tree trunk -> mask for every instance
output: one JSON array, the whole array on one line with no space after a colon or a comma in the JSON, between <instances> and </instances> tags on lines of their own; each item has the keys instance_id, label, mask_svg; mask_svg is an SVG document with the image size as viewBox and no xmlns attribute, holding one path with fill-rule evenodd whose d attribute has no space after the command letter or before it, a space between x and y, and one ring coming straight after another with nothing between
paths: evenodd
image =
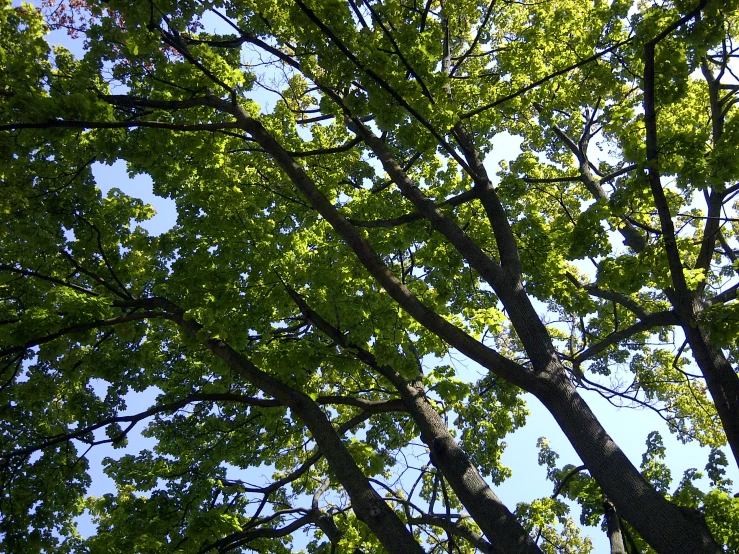
<instances>
[{"instance_id":1,"label":"tree trunk","mask_svg":"<svg viewBox=\"0 0 739 554\"><path fill-rule=\"evenodd\" d=\"M413 387L414 395L403 394L403 401L420 429L422 441L429 447L432 463L440 469L459 499L491 543L494 552L502 554L541 553L540 549L512 514L490 488L484 480L465 452L451 435L437 412L426 400L420 387Z\"/></svg>"},{"instance_id":2,"label":"tree trunk","mask_svg":"<svg viewBox=\"0 0 739 554\"><path fill-rule=\"evenodd\" d=\"M739 377L720 349L712 345L707 338L707 332L700 327L693 327L689 323L681 325L694 356L695 361L701 371L714 403L729 445L731 449L737 464L739 465ZM695 316L690 319L694 322Z\"/></svg>"},{"instance_id":3,"label":"tree trunk","mask_svg":"<svg viewBox=\"0 0 739 554\"><path fill-rule=\"evenodd\" d=\"M338 480L347 492L352 502L352 507L358 518L366 524L388 552L399 554L423 554L424 550L383 498L373 489L320 407L308 396L289 387L263 371L221 339L209 339L204 341L204 345L230 368L252 384L289 407L305 424ZM170 318L192 337L197 339L201 326L193 320L186 320L178 310Z\"/></svg>"},{"instance_id":4,"label":"tree trunk","mask_svg":"<svg viewBox=\"0 0 739 554\"><path fill-rule=\"evenodd\" d=\"M491 551L500 554L515 554L519 553L542 554L540 549L514 516L489 487L464 451L451 435L438 413L426 399L422 382L409 382L392 368L379 364L372 353L358 346L351 344L346 335L313 310L297 292L286 285L287 290L305 317L342 348L354 351L361 361L391 382L401 396L402 401L420 431L420 438L429 448L432 463L441 471L459 499L491 543Z\"/></svg>"},{"instance_id":5,"label":"tree trunk","mask_svg":"<svg viewBox=\"0 0 739 554\"><path fill-rule=\"evenodd\" d=\"M214 101L214 105L235 115L248 133L271 155L314 208L326 219L354 252L368 271L410 315L449 344L493 373L535 394L550 411L595 479L623 516L659 554L681 554L685 552L721 553L705 525L698 521L690 520L675 506L662 497L642 476L606 432L583 400L574 389L543 325L530 302L520 280L498 272L496 266L479 259L495 276L495 291L503 303L535 369L531 372L498 354L445 320L419 301L389 270L370 245L338 211L287 151L272 137L260 123L226 102ZM435 228L441 232L440 226L447 228L457 239L457 234L434 207ZM477 270L477 258L469 263ZM480 247L466 244L476 251Z\"/></svg>"},{"instance_id":6,"label":"tree trunk","mask_svg":"<svg viewBox=\"0 0 739 554\"><path fill-rule=\"evenodd\" d=\"M723 551L714 540L705 524L665 499L648 483L606 432L565 374L561 373L557 376L553 376L547 389L533 392L550 411L600 487L622 517L660 554L710 553L717 554Z\"/></svg>"},{"instance_id":7,"label":"tree trunk","mask_svg":"<svg viewBox=\"0 0 739 554\"><path fill-rule=\"evenodd\" d=\"M614 507L607 497L604 497L604 514L606 525L606 530L610 544L610 550L611 554L627 554L618 516Z\"/></svg>"}]
</instances>

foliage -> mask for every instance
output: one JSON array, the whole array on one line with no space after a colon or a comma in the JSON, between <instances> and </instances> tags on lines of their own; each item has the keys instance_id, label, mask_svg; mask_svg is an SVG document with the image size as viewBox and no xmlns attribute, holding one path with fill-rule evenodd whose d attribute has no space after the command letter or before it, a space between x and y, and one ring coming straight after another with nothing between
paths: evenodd
<instances>
[{"instance_id":1,"label":"foliage","mask_svg":"<svg viewBox=\"0 0 739 554\"><path fill-rule=\"evenodd\" d=\"M739 457L736 195L739 189L735 6L730 0L654 4L571 0L537 2L368 0L220 1L181 0L45 2L43 9L0 0L0 388L0 547L7 552L290 552L304 544L308 552L588 552L593 547L569 512L572 501L581 507L580 525L598 525L627 552L715 552L739 550L739 505L723 469ZM552 414L582 459L560 469L545 440L539 448L556 493L509 511L490 489L511 474L501 463L504 437L527 422L523 391L535 395ZM676 437L712 448L705 475L690 469L674 487L659 432L652 432L639 470L618 449L578 392L580 388L659 413ZM175 202L178 220L158 235L143 226L155 213L132 188L96 183L95 168L123 161L130 176L149 175L156 195ZM102 462L116 492L92 497L88 451L105 443L120 451ZM491 174L492 144L500 135L522 139L520 155ZM82 45L77 53L45 42L49 29L63 30ZM98 532L82 538L74 523L82 513L92 517ZM481 368L479 381L449 363L458 357ZM133 429L143 432L145 446L130 449ZM153 398L150 407L126 405L136 398Z\"/></svg>"}]
</instances>

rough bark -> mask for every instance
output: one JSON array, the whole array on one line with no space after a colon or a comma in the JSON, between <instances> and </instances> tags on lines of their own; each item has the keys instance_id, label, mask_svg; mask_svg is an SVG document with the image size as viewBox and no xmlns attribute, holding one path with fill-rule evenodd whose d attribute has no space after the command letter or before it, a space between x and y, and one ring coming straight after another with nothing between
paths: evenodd
<instances>
[{"instance_id":1,"label":"rough bark","mask_svg":"<svg viewBox=\"0 0 739 554\"><path fill-rule=\"evenodd\" d=\"M682 327L694 356L695 361L700 369L712 398L721 422L724 432L737 464L739 464L739 376L720 349L711 344L707 331L703 328L695 325L695 319L698 314L691 316L682 313L683 323Z\"/></svg>"},{"instance_id":2,"label":"rough bark","mask_svg":"<svg viewBox=\"0 0 739 554\"><path fill-rule=\"evenodd\" d=\"M621 529L619 519L614 506L607 498L604 498L604 514L606 525L606 532L609 539L611 554L627 554Z\"/></svg>"},{"instance_id":3,"label":"rough bark","mask_svg":"<svg viewBox=\"0 0 739 554\"><path fill-rule=\"evenodd\" d=\"M290 408L304 423L335 474L350 497L353 509L359 519L369 527L388 552L400 554L418 553L423 554L424 550L411 534L397 515L371 486L321 408L308 396L282 383L259 368L220 338L203 339L203 344L228 367L252 384ZM173 304L161 299L151 299L148 304L166 310L168 319L179 325L185 333L197 339L202 328L198 323L185 317Z\"/></svg>"},{"instance_id":4,"label":"rough bark","mask_svg":"<svg viewBox=\"0 0 739 554\"><path fill-rule=\"evenodd\" d=\"M293 290L288 288L289 293L305 316L342 348L354 351L360 360L389 380L396 388L408 412L420 430L420 438L429 449L432 463L440 470L462 503L490 542L490 551L499 554L516 554L520 553L541 554L540 549L514 516L490 488L464 451L452 436L438 413L427 400L421 382L408 382L393 369L377 363L371 352L350 343L346 335L309 307L307 303Z\"/></svg>"},{"instance_id":5,"label":"rough bark","mask_svg":"<svg viewBox=\"0 0 739 554\"><path fill-rule=\"evenodd\" d=\"M541 551L511 513L489 487L464 451L450 434L440 417L424 397L421 386L416 386L411 398L403 397L407 407L421 431L421 439L430 449L432 462L443 474L460 500L491 543L492 551L499 554L516 553L540 553Z\"/></svg>"},{"instance_id":6,"label":"rough bark","mask_svg":"<svg viewBox=\"0 0 739 554\"><path fill-rule=\"evenodd\" d=\"M705 525L696 518L692 518L677 506L669 502L648 483L607 433L566 376L561 375L552 377L550 391L534 393L552 414L595 480L623 518L660 554L679 554L687 552L718 553L722 551L716 543Z\"/></svg>"},{"instance_id":7,"label":"rough bark","mask_svg":"<svg viewBox=\"0 0 739 554\"><path fill-rule=\"evenodd\" d=\"M504 306L538 376L547 381L547 386L526 389L538 397L550 411L596 480L621 513L658 552L678 552L689 543L698 552L719 550L705 525L692 525L677 507L668 502L651 487L608 435L598 420L573 387L545 328L529 299L518 274L519 267L517 247L503 210L479 157L469 143L464 145L468 163L474 172L475 186L484 201L491 224L499 230L495 233L502 267L483 255L477 246L452 222L432 206L417 187L410 182L379 140L365 132L363 136L407 198L432 221L432 226L446 237L491 286Z\"/></svg>"},{"instance_id":8,"label":"rough bark","mask_svg":"<svg viewBox=\"0 0 739 554\"><path fill-rule=\"evenodd\" d=\"M677 245L675 230L666 196L661 183L655 91L655 49L660 42L676 29L699 14L707 4L707 0L702 0L694 10L650 40L644 47L644 100L647 169L650 187L659 218L663 241L673 287L670 297L699 367L704 377L735 459L739 464L739 377L719 349L711 345L707 332L697 326L702 307L697 293L688 287L683 270L683 265Z\"/></svg>"},{"instance_id":9,"label":"rough bark","mask_svg":"<svg viewBox=\"0 0 739 554\"><path fill-rule=\"evenodd\" d=\"M389 270L368 244L325 197L295 161L259 123L243 113L235 112L247 131L277 162L310 203L334 228L352 249L365 267L403 308L420 323L451 345L499 376L535 394L550 411L596 480L620 512L659 554L676 554L684 551L717 553L721 551L706 527L699 522L690 520L675 506L663 498L650 486L613 441L575 390L559 360L543 325L539 319L519 280L496 279L496 292L504 304L536 370L532 373L494 352L442 318L419 301ZM416 195L414 199L419 211L434 210L433 218L443 217L435 207ZM451 229L451 236L463 238L444 222L440 229ZM483 265L489 269L496 266L487 262Z\"/></svg>"}]
</instances>

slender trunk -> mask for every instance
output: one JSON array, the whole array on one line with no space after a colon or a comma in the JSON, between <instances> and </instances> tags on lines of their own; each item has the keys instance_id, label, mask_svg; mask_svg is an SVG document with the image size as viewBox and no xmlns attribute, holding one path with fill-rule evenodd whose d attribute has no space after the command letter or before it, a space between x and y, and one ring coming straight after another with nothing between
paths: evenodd
<instances>
[{"instance_id":1,"label":"slender trunk","mask_svg":"<svg viewBox=\"0 0 739 554\"><path fill-rule=\"evenodd\" d=\"M428 402L421 382L409 382L392 368L379 364L372 353L358 346L351 344L346 334L315 312L299 294L286 284L288 292L306 318L342 348L354 351L361 361L391 382L401 396L403 403L419 429L421 439L429 448L432 463L441 471L459 499L491 543L490 551L499 554L516 554L520 553L541 554L541 551L515 517L495 494L484 480L465 452L453 438L436 410Z\"/></svg>"},{"instance_id":2,"label":"slender trunk","mask_svg":"<svg viewBox=\"0 0 739 554\"><path fill-rule=\"evenodd\" d=\"M708 180L707 186L706 200L708 209L704 227L700 250L696 259L695 267L708 270L713 256L714 247L720 233L721 221L720 217L726 193L711 186L712 182L716 177L714 168L711 176ZM724 131L725 114L720 97L720 78L715 78L706 58L702 59L701 68L707 85L711 112L712 134L712 144L714 149L718 148ZM697 289L702 292L708 282L707 278Z\"/></svg>"},{"instance_id":3,"label":"slender trunk","mask_svg":"<svg viewBox=\"0 0 739 554\"><path fill-rule=\"evenodd\" d=\"M459 499L491 543L493 552L501 554L541 553L540 549L522 527L513 515L489 487L464 451L450 434L437 412L426 400L421 387L417 385L412 396L405 393L402 399L421 431L421 439L430 449L432 463L439 468Z\"/></svg>"},{"instance_id":4,"label":"slender trunk","mask_svg":"<svg viewBox=\"0 0 739 554\"><path fill-rule=\"evenodd\" d=\"M695 361L702 373L722 424L729 445L736 461L739 465L739 377L721 350L710 343L707 332L703 328L690 326L690 322L682 326L694 356Z\"/></svg>"},{"instance_id":5,"label":"slender trunk","mask_svg":"<svg viewBox=\"0 0 739 554\"><path fill-rule=\"evenodd\" d=\"M369 481L358 466L321 408L308 396L287 386L259 368L221 339L207 339L202 343L228 367L252 384L290 408L305 424L328 463L331 469L350 497L353 509L359 519L366 524L388 552L399 554L424 554L423 549L396 514L379 494L371 487ZM202 327L196 322L185 318L179 310L172 310L173 306L167 303L164 308L173 312L170 318L192 337L197 338Z\"/></svg>"},{"instance_id":6,"label":"slender trunk","mask_svg":"<svg viewBox=\"0 0 739 554\"><path fill-rule=\"evenodd\" d=\"M604 515L606 523L606 530L610 544L610 554L627 554L625 547L623 535L621 529L620 522L614 506L608 499L607 497L604 497Z\"/></svg>"},{"instance_id":7,"label":"slender trunk","mask_svg":"<svg viewBox=\"0 0 739 554\"><path fill-rule=\"evenodd\" d=\"M700 326L694 327L699 307L698 302L690 303L686 302L687 313L683 328L697 364L701 370L713 400L735 460L739 466L739 377L720 349L712 345L708 331ZM695 267L709 271L715 245L720 235L720 219L725 193L712 188L706 198L708 210L700 251L696 260ZM712 143L714 148L718 147L724 131L725 116L720 97L721 78L715 78L706 58L703 58L701 68L708 87L711 111L712 133ZM698 294L702 293L708 281L708 278L698 286ZM688 300L679 298L675 300Z\"/></svg>"},{"instance_id":8,"label":"slender trunk","mask_svg":"<svg viewBox=\"0 0 739 554\"><path fill-rule=\"evenodd\" d=\"M655 52L657 44L676 28L699 14L709 0L701 0L697 8L645 45L644 54L644 115L646 138L646 155L650 187L659 218L663 241L673 287L670 299L675 308L697 363L701 369L714 402L728 441L735 458L739 464L739 377L719 349L711 345L707 333L697 327L697 318L702 308L695 291L691 291L687 285L670 210L661 182L660 174L655 89ZM703 255L703 264L709 263L714 239L710 237L711 252Z\"/></svg>"}]
</instances>

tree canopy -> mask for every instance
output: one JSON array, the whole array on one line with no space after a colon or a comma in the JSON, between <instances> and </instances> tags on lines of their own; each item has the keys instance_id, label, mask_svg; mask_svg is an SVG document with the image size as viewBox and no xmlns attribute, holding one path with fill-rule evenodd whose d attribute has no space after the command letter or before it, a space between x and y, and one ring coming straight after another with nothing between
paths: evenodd
<instances>
[{"instance_id":1,"label":"tree canopy","mask_svg":"<svg viewBox=\"0 0 739 554\"><path fill-rule=\"evenodd\" d=\"M258 552L522 553L587 552L592 547L569 509L581 504L580 524L602 525L614 553L739 552L739 503L725 472L739 460L737 195L739 191L739 93L736 2L717 0L646 2L590 0L237 0L47 0L42 8L0 0L0 414L0 550L7 552L173 553ZM553 484L535 502L506 507L493 491L511 472L500 463L504 437L526 422L525 391L543 402L580 457L564 466L544 439L538 457ZM651 433L639 468L625 455L579 393L595 390L615 402L657 411L677 438L711 448L704 475L693 469L673 484L659 433ZM141 226L155 211L124 186L102 194L92 168L120 161L132 175L150 175L156 194L176 202L177 224L157 236ZM104 462L117 492L92 497L87 453L105 443L121 449L136 428L156 445ZM491 167L493 140L503 134L523 140L516 160ZM80 56L44 40L49 29L62 29L85 46ZM156 391L153 404L127 412L126 398L140 391ZM477 364L484 376L476 382L457 371L449 356ZM89 538L77 533L75 519L86 511L98 526ZM249 469L267 468L273 479L251 483ZM260 90L277 100L259 103Z\"/></svg>"}]
</instances>

